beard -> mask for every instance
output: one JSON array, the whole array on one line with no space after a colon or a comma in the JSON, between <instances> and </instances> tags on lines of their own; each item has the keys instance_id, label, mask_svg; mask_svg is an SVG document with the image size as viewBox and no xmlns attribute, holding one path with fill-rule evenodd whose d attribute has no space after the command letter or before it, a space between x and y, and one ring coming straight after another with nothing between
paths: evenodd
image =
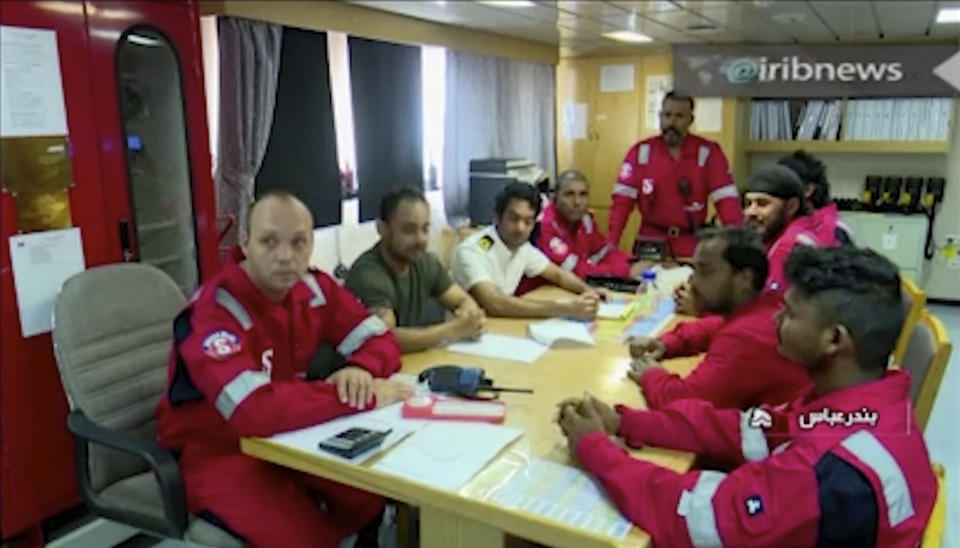
<instances>
[{"instance_id":1,"label":"beard","mask_svg":"<svg viewBox=\"0 0 960 548\"><path fill-rule=\"evenodd\" d=\"M781 210L770 226L765 229L762 236L764 244L770 244L773 240L777 238L786 225L787 223L786 213L781 208Z\"/></svg>"},{"instance_id":2,"label":"beard","mask_svg":"<svg viewBox=\"0 0 960 548\"><path fill-rule=\"evenodd\" d=\"M662 131L662 136L664 140L669 145L673 146L679 144L683 138L683 134L677 129L672 127L668 127Z\"/></svg>"}]
</instances>

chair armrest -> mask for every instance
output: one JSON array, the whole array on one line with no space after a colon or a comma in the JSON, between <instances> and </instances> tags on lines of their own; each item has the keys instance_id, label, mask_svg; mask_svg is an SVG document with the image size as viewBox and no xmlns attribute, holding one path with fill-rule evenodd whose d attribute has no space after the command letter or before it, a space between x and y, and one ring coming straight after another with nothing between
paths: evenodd
<instances>
[{"instance_id":1,"label":"chair armrest","mask_svg":"<svg viewBox=\"0 0 960 548\"><path fill-rule=\"evenodd\" d=\"M77 440L75 464L78 480L84 498L99 515L165 536L182 538L187 524L187 514L184 487L178 464L170 452L152 440L139 439L124 432L112 430L99 425L91 420L80 410L73 410L67 417L67 427ZM153 516L123 508L107 505L92 486L88 462L89 452L88 443L97 444L138 457L147 462L157 481L162 498L165 519L161 520Z\"/></svg>"}]
</instances>

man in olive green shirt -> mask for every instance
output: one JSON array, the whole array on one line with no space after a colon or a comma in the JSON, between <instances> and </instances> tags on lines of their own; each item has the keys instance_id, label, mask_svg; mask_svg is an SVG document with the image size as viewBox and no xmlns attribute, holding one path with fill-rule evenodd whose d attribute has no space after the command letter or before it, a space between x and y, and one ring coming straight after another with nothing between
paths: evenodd
<instances>
[{"instance_id":1,"label":"man in olive green shirt","mask_svg":"<svg viewBox=\"0 0 960 548\"><path fill-rule=\"evenodd\" d=\"M386 195L382 202L377 227L381 239L376 245L362 254L351 267L345 285L372 311L378 314L393 330L404 352L420 351L445 341L477 338L484 332L485 314L472 297L453 281L437 257L426 250L430 225L430 208L422 194L412 189L402 189ZM434 322L429 317L430 299L434 299L454 315L450 320Z\"/></svg>"}]
</instances>

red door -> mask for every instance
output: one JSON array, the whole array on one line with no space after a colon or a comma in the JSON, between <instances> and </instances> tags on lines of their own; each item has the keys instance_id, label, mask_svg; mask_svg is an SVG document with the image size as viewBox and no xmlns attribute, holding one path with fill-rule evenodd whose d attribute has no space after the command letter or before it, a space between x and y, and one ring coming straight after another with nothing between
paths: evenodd
<instances>
[{"instance_id":1,"label":"red door","mask_svg":"<svg viewBox=\"0 0 960 548\"><path fill-rule=\"evenodd\" d=\"M203 275L213 273L218 266L215 201L211 175L204 97L198 10L194 2L118 2L111 0L87 0L92 72L105 185L110 189L106 194L106 213L114 235L112 249L116 257L150 263L167 272L189 296Z\"/></svg>"},{"instance_id":2,"label":"red door","mask_svg":"<svg viewBox=\"0 0 960 548\"><path fill-rule=\"evenodd\" d=\"M217 269L215 209L206 126L197 5L193 2L76 1L49 2L35 1L0 2L0 21L5 25L55 30L57 39L72 160L73 182L68 192L72 224L81 229L86 267L126 260L144 260L168 272L187 293ZM73 466L73 442L64 425L68 408L52 351L49 333L25 338L21 334L7 238L19 232L15 198L5 191L0 199L0 304L2 315L0 361L0 537L8 538L32 527L35 532L42 520L79 503Z\"/></svg>"}]
</instances>

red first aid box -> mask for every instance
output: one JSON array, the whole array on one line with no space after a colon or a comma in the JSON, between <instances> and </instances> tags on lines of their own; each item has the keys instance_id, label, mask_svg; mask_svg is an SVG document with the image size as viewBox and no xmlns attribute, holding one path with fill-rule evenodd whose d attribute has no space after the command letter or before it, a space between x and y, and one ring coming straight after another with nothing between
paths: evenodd
<instances>
[{"instance_id":1,"label":"red first aid box","mask_svg":"<svg viewBox=\"0 0 960 548\"><path fill-rule=\"evenodd\" d=\"M442 396L426 395L416 395L405 400L402 410L403 417L418 419L469 421L486 422L498 424L503 422L506 414L506 406L504 402L491 400L473 400Z\"/></svg>"}]
</instances>

